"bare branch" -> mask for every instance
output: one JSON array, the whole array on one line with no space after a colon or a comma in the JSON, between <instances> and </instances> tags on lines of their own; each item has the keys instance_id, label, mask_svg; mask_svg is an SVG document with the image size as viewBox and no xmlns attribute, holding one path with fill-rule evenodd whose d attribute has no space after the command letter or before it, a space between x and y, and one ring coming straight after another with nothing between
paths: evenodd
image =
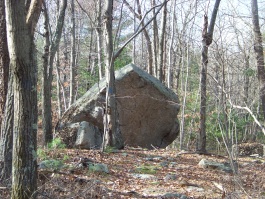
<instances>
[{"instance_id":1,"label":"bare branch","mask_svg":"<svg viewBox=\"0 0 265 199\"><path fill-rule=\"evenodd\" d=\"M94 27L95 25L95 23L94 22L88 13L79 2L78 0L76 0L76 1L80 8L85 14L89 19L93 25Z\"/></svg>"},{"instance_id":2,"label":"bare branch","mask_svg":"<svg viewBox=\"0 0 265 199\"><path fill-rule=\"evenodd\" d=\"M113 59L115 60L120 54L127 45L145 29L154 19L163 7L169 0L165 0L162 4L152 7L148 12L146 12L135 32L127 41L114 55ZM158 6L160 6L160 7L152 18L140 29L139 29L141 25L141 22L144 20L148 13L149 13Z\"/></svg>"},{"instance_id":3,"label":"bare branch","mask_svg":"<svg viewBox=\"0 0 265 199\"><path fill-rule=\"evenodd\" d=\"M256 124L260 127L264 135L265 135L265 129L263 125L262 125L254 114L249 108L250 107L244 106L244 107L237 105L233 104L227 93L219 84L218 80L209 74L208 74L218 85L219 88L223 90L222 91L226 96L227 100L232 108L235 108L247 111L251 116Z\"/></svg>"}]
</instances>

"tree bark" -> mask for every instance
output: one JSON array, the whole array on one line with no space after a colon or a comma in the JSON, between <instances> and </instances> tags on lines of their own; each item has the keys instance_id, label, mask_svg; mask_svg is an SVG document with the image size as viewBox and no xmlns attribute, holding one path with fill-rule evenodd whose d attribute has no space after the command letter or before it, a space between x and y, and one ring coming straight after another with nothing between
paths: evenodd
<instances>
[{"instance_id":1,"label":"tree bark","mask_svg":"<svg viewBox=\"0 0 265 199\"><path fill-rule=\"evenodd\" d=\"M14 117L13 128L13 143L12 166L12 192L11 194L13 199L18 199L35 198L36 196L37 180L36 182L37 172L36 149L37 117L37 71L35 54L34 35L34 30L38 20L40 13L42 2L41 0L31 1L31 3L28 10L27 10L25 1L6 0L6 12L7 32L9 55L10 59L11 75L14 79L13 85L14 93Z\"/></svg>"},{"instance_id":2,"label":"tree bark","mask_svg":"<svg viewBox=\"0 0 265 199\"><path fill-rule=\"evenodd\" d=\"M45 43L43 57L43 67L42 86L42 90L43 94L42 99L42 118L43 140L43 144L45 145L52 140L52 125L50 119L45 119L48 118L52 118L51 111L51 106L49 103L51 96L51 92L47 92L52 89L51 88L51 84L48 84L49 76L49 57L50 37L49 26L48 11L46 5L46 3L44 3L44 11L43 9L44 17L44 26L45 34L44 32L45 38Z\"/></svg>"},{"instance_id":3,"label":"tree bark","mask_svg":"<svg viewBox=\"0 0 265 199\"><path fill-rule=\"evenodd\" d=\"M0 125L2 122L4 111L4 110L7 94L8 85L9 65L9 59L7 43L6 31L6 27L5 8L5 1L0 1L0 16L2 16L0 20L0 97ZM1 132L1 128L0 130Z\"/></svg>"},{"instance_id":4,"label":"tree bark","mask_svg":"<svg viewBox=\"0 0 265 199\"><path fill-rule=\"evenodd\" d=\"M12 157L13 137L13 130L14 110L14 102L13 81L13 76L11 72L9 78L8 90L5 107L4 118L2 121L1 126L0 154L1 170L0 174L0 178L3 182L11 178L12 170Z\"/></svg>"},{"instance_id":5,"label":"tree bark","mask_svg":"<svg viewBox=\"0 0 265 199\"><path fill-rule=\"evenodd\" d=\"M112 32L113 0L106 0L105 5L106 6L104 15L105 21L105 49L106 59L105 57L106 73L106 101L104 117L104 127L103 150L105 150L107 146L118 148L118 149L123 148L124 145L118 121L118 114L115 96L116 92L115 83L114 66L113 51L113 37Z\"/></svg>"},{"instance_id":6,"label":"tree bark","mask_svg":"<svg viewBox=\"0 0 265 199\"><path fill-rule=\"evenodd\" d=\"M102 0L98 0L97 3L97 25L96 29L97 37L97 44L98 60L99 78L100 79L102 79L104 75L103 58L103 46L102 41L103 41L102 24Z\"/></svg>"},{"instance_id":7,"label":"tree bark","mask_svg":"<svg viewBox=\"0 0 265 199\"><path fill-rule=\"evenodd\" d=\"M42 124L44 141L44 145L52 141L53 137L52 132L52 112L51 93L53 76L52 71L53 73L53 66L56 53L58 49L64 23L65 13L67 5L67 0L61 0L61 2L59 14L57 21L56 28L54 35L55 36L51 39L47 38L50 34L50 32L46 30L46 44L44 51L43 62L43 82L42 107L43 114L42 115ZM48 13L47 9L44 8L45 24L46 22L48 26ZM51 42L49 41L52 40Z\"/></svg>"},{"instance_id":8,"label":"tree bark","mask_svg":"<svg viewBox=\"0 0 265 199\"><path fill-rule=\"evenodd\" d=\"M75 81L76 67L76 44L75 46L76 40L76 32L75 28L76 24L75 19L75 7L74 0L71 0L71 26L72 24L71 31L71 40L72 44L71 49L71 55L70 72L70 96L69 107L75 101L75 97L76 89L75 90L76 85Z\"/></svg>"},{"instance_id":9,"label":"tree bark","mask_svg":"<svg viewBox=\"0 0 265 199\"><path fill-rule=\"evenodd\" d=\"M168 52L169 56L168 61L169 61L168 65L167 78L167 84L168 88L171 88L172 86L172 82L173 76L172 72L173 60L173 45L175 33L175 19L174 15L175 17L176 0L175 0L171 2L171 7L173 10L171 13L171 30L172 34L170 39L169 54Z\"/></svg>"},{"instance_id":10,"label":"tree bark","mask_svg":"<svg viewBox=\"0 0 265 199\"><path fill-rule=\"evenodd\" d=\"M5 6L5 1L0 1L0 16L2 16L0 20L0 79L0 120L0 126L1 124L0 130L1 134L0 147L0 178L3 182L11 177L12 159L12 145L13 137L12 133L13 119L13 92L12 81L10 81L10 85L8 87L9 65L9 56L7 44L6 29ZM11 121L8 120L11 119Z\"/></svg>"},{"instance_id":11,"label":"tree bark","mask_svg":"<svg viewBox=\"0 0 265 199\"><path fill-rule=\"evenodd\" d=\"M59 47L56 54L56 71L57 79L56 83L57 87L57 96L58 100L57 98L58 104L58 117L61 118L62 114L62 106L61 99L62 101L61 96L61 88L60 73L59 66L60 68L60 58ZM64 93L64 90L62 87L63 91Z\"/></svg>"},{"instance_id":12,"label":"tree bark","mask_svg":"<svg viewBox=\"0 0 265 199\"><path fill-rule=\"evenodd\" d=\"M153 49L154 65L154 74L157 78L158 76L158 59L157 61L158 53L158 45L159 41L158 32L158 28L156 16L156 11L157 10L153 9L153 18L154 16L153 23ZM156 1L154 0L152 0L152 6L156 6Z\"/></svg>"},{"instance_id":13,"label":"tree bark","mask_svg":"<svg viewBox=\"0 0 265 199\"><path fill-rule=\"evenodd\" d=\"M264 59L263 49L262 40L262 35L260 29L259 20L258 5L257 0L252 0L251 2L252 14L252 18L254 37L254 49L256 56L257 67L259 84L260 89L259 93L261 101L262 107L262 111L263 119L265 119L265 78Z\"/></svg>"},{"instance_id":14,"label":"tree bark","mask_svg":"<svg viewBox=\"0 0 265 199\"><path fill-rule=\"evenodd\" d=\"M163 68L164 64L164 54L165 38L165 31L166 25L167 11L167 7L166 5L168 4L165 4L163 10L161 25L161 30L159 42L159 54L158 75L159 73L158 77L161 82L163 81L164 72Z\"/></svg>"},{"instance_id":15,"label":"tree bark","mask_svg":"<svg viewBox=\"0 0 265 199\"><path fill-rule=\"evenodd\" d=\"M208 54L208 48L209 46L212 42L214 27L217 14L219 6L221 0L216 0L215 3L209 27L208 26L208 18L206 14L204 16L204 24L202 34L202 53L201 57L202 57L201 78L201 84L200 82L201 88L201 93L200 114L200 126L199 133L197 138L197 142L196 151L200 153L206 153L206 114L207 88L207 74Z\"/></svg>"}]
</instances>

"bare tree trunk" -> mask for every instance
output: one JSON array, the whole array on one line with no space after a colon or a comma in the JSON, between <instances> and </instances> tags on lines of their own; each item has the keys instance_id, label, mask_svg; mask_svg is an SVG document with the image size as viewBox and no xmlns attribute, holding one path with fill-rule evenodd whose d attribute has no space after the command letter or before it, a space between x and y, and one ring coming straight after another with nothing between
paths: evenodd
<instances>
[{"instance_id":1,"label":"bare tree trunk","mask_svg":"<svg viewBox=\"0 0 265 199\"><path fill-rule=\"evenodd\" d=\"M0 141L0 178L2 182L3 182L11 177L12 161L12 157L13 127L13 94L12 77L11 75L8 81L9 73L9 56L7 44L6 29L5 6L5 1L0 1L0 16L2 16L0 20L0 79L0 120L0 124L1 126L0 130L1 134Z\"/></svg>"},{"instance_id":2,"label":"bare tree trunk","mask_svg":"<svg viewBox=\"0 0 265 199\"><path fill-rule=\"evenodd\" d=\"M246 55L246 53L244 53L245 70L244 81L244 102L247 106L248 105L249 91L249 85L250 81L249 74L247 72L250 68L249 55Z\"/></svg>"},{"instance_id":3,"label":"bare tree trunk","mask_svg":"<svg viewBox=\"0 0 265 199\"><path fill-rule=\"evenodd\" d=\"M172 80L173 76L172 73L173 57L173 46L175 30L175 19L174 15L175 17L176 0L175 0L171 2L172 4L171 3L171 7L173 10L171 12L171 33L172 31L170 40L169 53L168 51L169 56L168 61L169 61L168 65L167 80L167 84L168 88L171 88L172 86Z\"/></svg>"},{"instance_id":4,"label":"bare tree trunk","mask_svg":"<svg viewBox=\"0 0 265 199\"><path fill-rule=\"evenodd\" d=\"M135 64L136 64L136 38L134 38L133 41L132 56L132 63ZM136 16L134 13L133 18L133 22L134 32L136 32L136 26L137 28L136 23ZM134 3L133 10L135 14L136 5L136 1L134 1Z\"/></svg>"},{"instance_id":5,"label":"bare tree trunk","mask_svg":"<svg viewBox=\"0 0 265 199\"><path fill-rule=\"evenodd\" d=\"M156 14L155 14L156 12L154 8L153 11L153 18L154 16L153 23L153 49L154 65L154 73L157 78L158 76L158 48L159 39L158 34L158 27L156 17L155 18ZM152 0L152 6L155 6L156 5L156 1L154 0Z\"/></svg>"},{"instance_id":6,"label":"bare tree trunk","mask_svg":"<svg viewBox=\"0 0 265 199\"><path fill-rule=\"evenodd\" d=\"M158 68L159 66L158 73L159 73L158 77L161 82L163 81L163 77L164 73L163 69L164 63L164 52L165 36L166 21L167 15L167 7L166 5L168 4L165 4L163 10L161 25L161 32L159 42L159 63Z\"/></svg>"},{"instance_id":7,"label":"bare tree trunk","mask_svg":"<svg viewBox=\"0 0 265 199\"><path fill-rule=\"evenodd\" d=\"M264 62L264 58L262 40L262 35L260 29L259 20L258 5L257 0L253 0L251 1L252 15L252 19L254 35L254 49L256 56L257 66L259 85L260 89L259 93L261 101L262 109L262 113L264 120L265 118L265 75Z\"/></svg>"},{"instance_id":8,"label":"bare tree trunk","mask_svg":"<svg viewBox=\"0 0 265 199\"><path fill-rule=\"evenodd\" d=\"M202 35L202 57L201 78L201 84L200 82L201 88L201 94L200 115L200 126L199 133L197 139L197 149L196 147L197 152L202 153L206 153L206 102L207 98L206 94L207 78L207 74L208 54L208 48L209 46L212 42L214 27L217 14L219 6L221 0L216 0L215 3L209 27L208 26L208 18L206 14L204 16L204 23Z\"/></svg>"},{"instance_id":9,"label":"bare tree trunk","mask_svg":"<svg viewBox=\"0 0 265 199\"><path fill-rule=\"evenodd\" d=\"M7 94L8 85L9 67L9 59L7 43L6 31L6 27L5 8L5 1L0 1L0 16L2 16L0 20L0 97L0 125L2 122L4 111L4 110ZM1 132L1 128L0 130Z\"/></svg>"},{"instance_id":10,"label":"bare tree trunk","mask_svg":"<svg viewBox=\"0 0 265 199\"><path fill-rule=\"evenodd\" d=\"M4 180L8 180L11 176L12 172L12 157L13 137L13 131L14 111L14 102L13 81L13 76L11 72L9 78L8 90L5 107L4 118L2 121L1 126L0 154L0 158L1 164L0 178L4 183Z\"/></svg>"},{"instance_id":11,"label":"bare tree trunk","mask_svg":"<svg viewBox=\"0 0 265 199\"><path fill-rule=\"evenodd\" d=\"M102 0L98 0L97 3L97 28L96 26L97 39L98 57L98 61L99 75L99 79L102 79L104 75L103 58L103 47L102 40L103 42L102 27L102 11L101 13L102 7Z\"/></svg>"},{"instance_id":12,"label":"bare tree trunk","mask_svg":"<svg viewBox=\"0 0 265 199\"><path fill-rule=\"evenodd\" d=\"M75 28L76 24L75 19L75 7L74 0L71 0L71 26L72 24L71 33L71 40L72 44L71 49L71 55L70 72L70 97L69 106L74 103L75 99L75 89L76 85L75 81L76 65L76 32Z\"/></svg>"},{"instance_id":13,"label":"bare tree trunk","mask_svg":"<svg viewBox=\"0 0 265 199\"><path fill-rule=\"evenodd\" d=\"M65 28L63 28L63 50L64 48L63 55L64 55L63 66L62 75L63 73L62 81L59 81L63 83L61 83L63 94L64 110L68 109L69 102L68 104L67 101L68 98L66 98L68 93L68 92L64 87L64 83L68 82L67 81L67 75L65 71L66 71L68 66L69 66L70 62L69 64L68 49L68 45L67 40L68 42L67 34L65 30ZM58 0L59 3L60 0Z\"/></svg>"},{"instance_id":14,"label":"bare tree trunk","mask_svg":"<svg viewBox=\"0 0 265 199\"><path fill-rule=\"evenodd\" d=\"M114 63L113 56L113 43L112 26L113 4L113 0L106 0L105 3L106 9L104 14L105 22L105 45L106 61L105 59L106 65L106 84L107 82L106 89L106 102L104 118L104 131L103 146L103 150L108 146L119 148L123 148L123 141L118 121L118 115L116 102L115 95L116 94L115 85Z\"/></svg>"},{"instance_id":15,"label":"bare tree trunk","mask_svg":"<svg viewBox=\"0 0 265 199\"><path fill-rule=\"evenodd\" d=\"M67 0L61 0L61 2L59 14L57 21L56 28L54 35L54 37L50 44L50 41L47 37L50 33L46 33L46 41L46 46L44 50L43 75L43 85L42 106L43 115L42 119L43 125L43 129L44 145L51 141L53 137L52 132L52 113L51 92L53 76L52 71L53 73L53 66L56 52L58 49L64 23L65 13L67 4ZM47 9L44 9L45 17L47 21L47 25L49 20L48 17L48 13Z\"/></svg>"},{"instance_id":16,"label":"bare tree trunk","mask_svg":"<svg viewBox=\"0 0 265 199\"><path fill-rule=\"evenodd\" d=\"M58 117L61 118L62 114L62 110L61 95L61 91L60 76L60 72L59 68L60 66L60 62L59 47L56 54L56 67L57 83L57 90L58 106Z\"/></svg>"},{"instance_id":17,"label":"bare tree trunk","mask_svg":"<svg viewBox=\"0 0 265 199\"><path fill-rule=\"evenodd\" d=\"M7 37L9 38L8 46L10 59L11 75L14 79L13 85L14 93L14 119L13 126L13 143L12 166L12 199L21 199L34 198L36 197L37 179L36 142L37 126L37 72L34 41L34 30L38 20L41 10L42 1L32 1L30 5L27 9L25 0L18 1L12 0L6 0Z\"/></svg>"},{"instance_id":18,"label":"bare tree trunk","mask_svg":"<svg viewBox=\"0 0 265 199\"><path fill-rule=\"evenodd\" d=\"M42 87L42 94L43 92L42 99L42 119L43 117L42 124L44 141L43 144L45 145L52 140L52 126L51 119L45 119L48 118L52 118L51 111L51 104L49 103L51 96L51 92L49 92L51 89L51 84L48 83L50 78L49 58L50 36L49 25L48 12L45 1L44 3L44 16L45 22L44 20L45 39L45 43L43 57L42 55L43 61L43 66Z\"/></svg>"}]
</instances>

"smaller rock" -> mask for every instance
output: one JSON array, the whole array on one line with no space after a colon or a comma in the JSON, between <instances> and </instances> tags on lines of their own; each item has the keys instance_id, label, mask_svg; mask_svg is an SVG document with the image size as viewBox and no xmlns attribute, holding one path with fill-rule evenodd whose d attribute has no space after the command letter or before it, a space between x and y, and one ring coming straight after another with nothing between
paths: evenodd
<instances>
[{"instance_id":1,"label":"smaller rock","mask_svg":"<svg viewBox=\"0 0 265 199\"><path fill-rule=\"evenodd\" d=\"M158 157L154 157L153 160L158 161L162 160L164 158L160 156L156 156Z\"/></svg>"},{"instance_id":2,"label":"smaller rock","mask_svg":"<svg viewBox=\"0 0 265 199\"><path fill-rule=\"evenodd\" d=\"M56 170L63 168L64 166L64 165L61 161L52 159L48 160L45 160L39 163L38 166L39 169L58 169Z\"/></svg>"},{"instance_id":3,"label":"smaller rock","mask_svg":"<svg viewBox=\"0 0 265 199\"><path fill-rule=\"evenodd\" d=\"M159 161L163 159L163 157L159 156L155 156L157 157L149 157L145 158L145 160L150 161Z\"/></svg>"},{"instance_id":4,"label":"smaller rock","mask_svg":"<svg viewBox=\"0 0 265 199\"><path fill-rule=\"evenodd\" d=\"M163 167L168 167L169 163L170 162L164 161L160 163L160 166Z\"/></svg>"},{"instance_id":5,"label":"smaller rock","mask_svg":"<svg viewBox=\"0 0 265 199\"><path fill-rule=\"evenodd\" d=\"M128 155L128 153L122 153L123 158L124 157L127 157Z\"/></svg>"},{"instance_id":6,"label":"smaller rock","mask_svg":"<svg viewBox=\"0 0 265 199\"><path fill-rule=\"evenodd\" d=\"M170 162L169 164L169 168L173 168L178 164L175 162Z\"/></svg>"},{"instance_id":7,"label":"smaller rock","mask_svg":"<svg viewBox=\"0 0 265 199\"><path fill-rule=\"evenodd\" d=\"M185 195L181 195L180 199L187 199L189 198Z\"/></svg>"},{"instance_id":8,"label":"smaller rock","mask_svg":"<svg viewBox=\"0 0 265 199\"><path fill-rule=\"evenodd\" d=\"M95 163L97 164L89 164L89 170L93 172L96 172L109 173L109 170L107 165L105 164Z\"/></svg>"},{"instance_id":9,"label":"smaller rock","mask_svg":"<svg viewBox=\"0 0 265 199\"><path fill-rule=\"evenodd\" d=\"M262 161L260 160L254 160L253 163L258 164L262 164Z\"/></svg>"},{"instance_id":10,"label":"smaller rock","mask_svg":"<svg viewBox=\"0 0 265 199\"><path fill-rule=\"evenodd\" d=\"M185 189L189 192L195 191L198 192L202 192L205 190L203 188L195 186L187 186Z\"/></svg>"},{"instance_id":11,"label":"smaller rock","mask_svg":"<svg viewBox=\"0 0 265 199\"><path fill-rule=\"evenodd\" d=\"M182 194L176 193L166 193L166 194L161 197L164 198L179 198L183 195Z\"/></svg>"},{"instance_id":12,"label":"smaller rock","mask_svg":"<svg viewBox=\"0 0 265 199\"><path fill-rule=\"evenodd\" d=\"M222 163L220 163L212 161L206 159L202 159L199 163L199 165L198 163L199 167L206 169L217 169L225 172L230 173L232 172L232 168L226 164Z\"/></svg>"},{"instance_id":13,"label":"smaller rock","mask_svg":"<svg viewBox=\"0 0 265 199\"><path fill-rule=\"evenodd\" d=\"M156 176L149 174L140 174L135 173L131 174L133 176L131 177L142 179L144 180L149 179L155 179L156 177Z\"/></svg>"},{"instance_id":14,"label":"smaller rock","mask_svg":"<svg viewBox=\"0 0 265 199\"><path fill-rule=\"evenodd\" d=\"M173 174L167 174L164 179L165 181L176 180L177 180L177 175Z\"/></svg>"},{"instance_id":15,"label":"smaller rock","mask_svg":"<svg viewBox=\"0 0 265 199\"><path fill-rule=\"evenodd\" d=\"M102 135L99 129L91 124L85 121L83 121L82 123L81 121L77 134L77 138L75 143L75 147L83 149L89 149L100 148L100 147L102 143Z\"/></svg>"}]
</instances>

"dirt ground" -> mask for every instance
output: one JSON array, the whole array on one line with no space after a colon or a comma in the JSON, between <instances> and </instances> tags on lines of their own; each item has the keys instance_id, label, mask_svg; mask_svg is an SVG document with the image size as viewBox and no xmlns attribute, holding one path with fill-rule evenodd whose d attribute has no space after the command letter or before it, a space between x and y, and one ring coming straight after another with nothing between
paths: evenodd
<instances>
[{"instance_id":1,"label":"dirt ground","mask_svg":"<svg viewBox=\"0 0 265 199\"><path fill-rule=\"evenodd\" d=\"M202 158L222 163L228 161L227 157L223 156L209 155L201 155L190 153L180 153L174 150L148 150L132 148L128 148L120 151L110 151L107 153L102 153L97 150L57 149L42 151L42 158L59 160L64 163L64 168L58 170L50 169L44 170L39 168L38 175L38 198L117 198L221 198L265 198L265 162L264 158L239 157L237 161L238 163L238 170L237 174L229 173L214 169L204 169L197 166ZM95 163L105 163L108 167L109 173L90 171L83 160L89 160ZM9 193L9 187L1 187L0 192L0 198L10 198Z\"/></svg>"}]
</instances>

